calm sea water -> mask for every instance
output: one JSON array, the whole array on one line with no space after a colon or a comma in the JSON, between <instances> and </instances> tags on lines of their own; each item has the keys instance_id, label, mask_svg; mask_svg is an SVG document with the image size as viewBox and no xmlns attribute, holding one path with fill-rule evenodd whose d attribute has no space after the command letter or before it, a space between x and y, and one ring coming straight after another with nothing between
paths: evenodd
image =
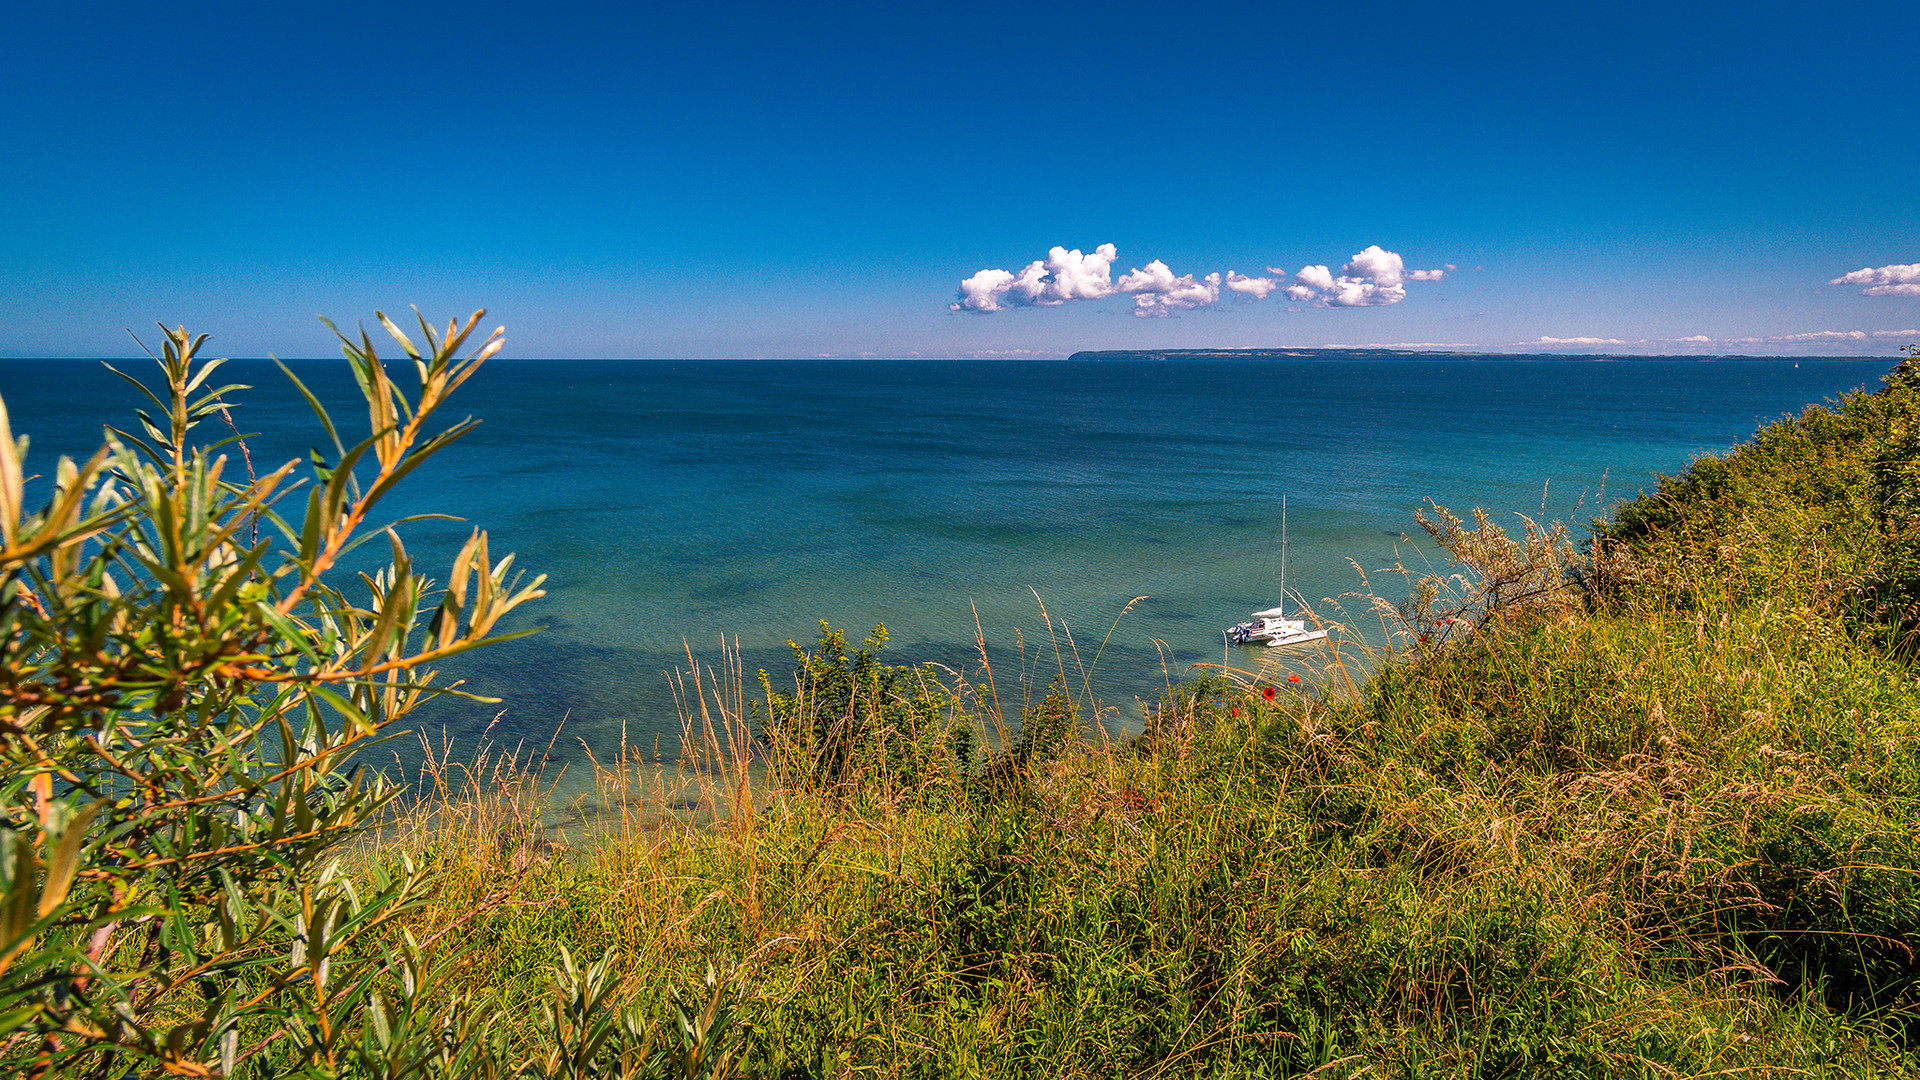
<instances>
[{"instance_id":1,"label":"calm sea water","mask_svg":"<svg viewBox=\"0 0 1920 1080\"><path fill-rule=\"evenodd\" d=\"M858 636L884 622L895 658L960 663L973 656L976 614L1005 677L1046 633L1039 603L1071 629L1088 659L1130 598L1147 596L1115 629L1092 681L1123 727L1171 672L1221 655L1221 628L1276 599L1281 496L1291 507L1290 588L1327 613L1371 571L1410 553L1401 539L1421 502L1579 521L1792 410L1877 381L1894 361L1409 359L1360 361L1030 362L1002 361L492 361L462 392L458 410L484 418L479 430L419 473L390 513L459 513L548 579L549 596L522 611L544 632L448 665L473 690L504 699L498 707L438 702L421 719L469 740L499 712L494 738L545 745L564 718L556 756L610 751L619 739L676 748L679 728L665 673L737 636L749 668L789 671L788 639L812 642L821 618ZM51 472L51 453L90 451L104 421L130 427L137 393L92 361L0 361L0 388L17 431L34 436L30 471ZM269 363L237 360L225 372L256 389L235 396L257 462L280 461L320 444L319 426ZM366 424L342 362L308 361L295 366L343 420ZM418 563L444 566L467 526L422 522L410 534Z\"/></svg>"}]
</instances>

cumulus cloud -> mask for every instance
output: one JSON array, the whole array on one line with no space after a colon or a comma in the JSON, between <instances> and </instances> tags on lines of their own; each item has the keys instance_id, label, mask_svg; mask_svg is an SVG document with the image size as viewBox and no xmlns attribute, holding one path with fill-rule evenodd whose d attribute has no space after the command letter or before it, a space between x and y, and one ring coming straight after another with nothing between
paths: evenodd
<instances>
[{"instance_id":1,"label":"cumulus cloud","mask_svg":"<svg viewBox=\"0 0 1920 1080\"><path fill-rule=\"evenodd\" d=\"M1319 297L1318 302L1326 306L1342 307L1385 306L1400 302L1406 295L1404 286L1397 283L1388 287L1370 279L1342 275L1335 279L1334 288Z\"/></svg>"},{"instance_id":2,"label":"cumulus cloud","mask_svg":"<svg viewBox=\"0 0 1920 1080\"><path fill-rule=\"evenodd\" d=\"M1249 296L1254 299L1262 299L1281 287L1281 281L1277 278L1241 276L1235 271L1229 270L1225 280L1226 289Z\"/></svg>"},{"instance_id":3,"label":"cumulus cloud","mask_svg":"<svg viewBox=\"0 0 1920 1080\"><path fill-rule=\"evenodd\" d=\"M1004 269L983 269L960 283L958 300L950 306L952 310L969 310L981 312L1001 311L1002 306L998 301L1008 290L1015 276Z\"/></svg>"},{"instance_id":4,"label":"cumulus cloud","mask_svg":"<svg viewBox=\"0 0 1920 1080\"><path fill-rule=\"evenodd\" d=\"M1403 283L1404 263L1398 254L1386 251L1378 245L1372 245L1353 257L1320 300L1328 305L1345 307L1390 305L1403 300L1406 294Z\"/></svg>"},{"instance_id":5,"label":"cumulus cloud","mask_svg":"<svg viewBox=\"0 0 1920 1080\"><path fill-rule=\"evenodd\" d=\"M1178 310L1208 306L1218 301L1222 282L1221 275L1216 272L1198 280L1191 274L1176 277L1164 262L1154 259L1143 269L1137 269L1123 276L1116 285L1119 291L1134 295L1135 315L1141 317L1165 317Z\"/></svg>"},{"instance_id":6,"label":"cumulus cloud","mask_svg":"<svg viewBox=\"0 0 1920 1080\"><path fill-rule=\"evenodd\" d=\"M1861 295L1874 296L1920 296L1920 263L1908 264L1893 264L1876 268L1864 268L1830 280L1829 285L1865 285Z\"/></svg>"},{"instance_id":7,"label":"cumulus cloud","mask_svg":"<svg viewBox=\"0 0 1920 1080\"><path fill-rule=\"evenodd\" d=\"M1353 256L1351 261L1342 269L1343 276L1371 279L1384 289L1400 285L1404 269L1403 259L1398 254L1386 251L1377 244L1372 245Z\"/></svg>"},{"instance_id":8,"label":"cumulus cloud","mask_svg":"<svg viewBox=\"0 0 1920 1080\"><path fill-rule=\"evenodd\" d=\"M961 283L958 296L949 309L988 312L1001 311L1004 306L1057 306L1071 300L1098 299L1115 293L1110 270L1118 252L1113 244L1102 244L1091 255L1057 246L1051 249L1046 260L1035 260L1016 275L1002 269L983 269Z\"/></svg>"},{"instance_id":9,"label":"cumulus cloud","mask_svg":"<svg viewBox=\"0 0 1920 1080\"><path fill-rule=\"evenodd\" d=\"M1219 301L1224 280L1218 271L1197 279L1194 274L1175 275L1168 265L1157 259L1114 280L1111 271L1118 252L1113 244L1102 244L1090 254L1060 246L1053 247L1045 260L1036 260L1017 273L999 269L984 269L963 281L949 310L991 313L1013 306L1057 306L1071 301L1098 299L1118 294L1132 295L1136 317L1164 317L1177 311L1209 306ZM1229 289L1259 299L1279 286L1279 281L1233 275Z\"/></svg>"},{"instance_id":10,"label":"cumulus cloud","mask_svg":"<svg viewBox=\"0 0 1920 1080\"><path fill-rule=\"evenodd\" d=\"M1407 296L1404 281L1439 281L1452 268L1451 264L1441 269L1407 271L1401 256L1378 245L1371 245L1352 257L1336 277L1327 265L1309 265L1294 273L1295 283L1287 289L1288 296L1295 301L1312 301L1322 307L1353 307L1386 306L1400 302Z\"/></svg>"},{"instance_id":11,"label":"cumulus cloud","mask_svg":"<svg viewBox=\"0 0 1920 1080\"><path fill-rule=\"evenodd\" d=\"M1090 254L1058 246L1020 270L983 269L961 282L951 310L991 314L1009 307L1050 306L1123 294L1133 296L1136 317L1157 317L1218 304L1224 289L1255 302L1281 291L1288 299L1328 307L1386 306L1406 299L1405 281L1437 281L1455 268L1450 264L1441 269L1407 271L1401 256L1374 244L1352 256L1337 275L1325 264L1311 264L1294 273L1290 284L1285 269L1269 266L1265 277L1242 275L1235 271L1177 275L1158 258L1115 279L1112 275L1118 252L1113 244L1102 244Z\"/></svg>"},{"instance_id":12,"label":"cumulus cloud","mask_svg":"<svg viewBox=\"0 0 1920 1080\"><path fill-rule=\"evenodd\" d=\"M1046 266L1051 281L1046 302L1057 303L1079 299L1097 299L1112 294L1111 268L1118 251L1113 244L1102 244L1090 255L1084 255L1077 249L1069 251L1057 246L1050 250Z\"/></svg>"},{"instance_id":13,"label":"cumulus cloud","mask_svg":"<svg viewBox=\"0 0 1920 1080\"><path fill-rule=\"evenodd\" d=\"M1303 268L1295 274L1296 280L1302 285L1311 289L1330 289L1334 287L1334 279L1328 267L1324 265L1310 265Z\"/></svg>"}]
</instances>

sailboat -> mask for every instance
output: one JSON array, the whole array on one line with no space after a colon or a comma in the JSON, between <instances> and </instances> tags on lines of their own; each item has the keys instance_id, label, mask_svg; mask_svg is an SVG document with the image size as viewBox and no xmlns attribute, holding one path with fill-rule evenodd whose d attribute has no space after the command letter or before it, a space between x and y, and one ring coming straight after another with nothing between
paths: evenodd
<instances>
[{"instance_id":1,"label":"sailboat","mask_svg":"<svg viewBox=\"0 0 1920 1080\"><path fill-rule=\"evenodd\" d=\"M1309 627L1305 619L1285 617L1284 606L1286 591L1286 570L1289 548L1286 519L1286 501L1283 495L1283 523L1280 572L1280 602L1273 608L1252 612L1249 620L1228 628L1225 633L1230 642L1241 645L1288 646L1326 638L1326 629Z\"/></svg>"}]
</instances>

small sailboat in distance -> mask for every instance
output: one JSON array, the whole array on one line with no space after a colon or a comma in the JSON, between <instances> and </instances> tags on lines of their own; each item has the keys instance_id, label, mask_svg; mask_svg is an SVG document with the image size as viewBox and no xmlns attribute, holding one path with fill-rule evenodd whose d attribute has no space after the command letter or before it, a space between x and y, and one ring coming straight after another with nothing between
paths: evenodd
<instances>
[{"instance_id":1,"label":"small sailboat in distance","mask_svg":"<svg viewBox=\"0 0 1920 1080\"><path fill-rule=\"evenodd\" d=\"M1286 499L1283 495L1283 523L1280 572L1280 602L1273 608L1252 612L1249 621L1236 624L1224 631L1232 644L1277 647L1306 643L1328 637L1326 629L1310 627L1304 619L1286 617L1284 610L1286 591L1286 571L1289 549L1286 519Z\"/></svg>"}]
</instances>

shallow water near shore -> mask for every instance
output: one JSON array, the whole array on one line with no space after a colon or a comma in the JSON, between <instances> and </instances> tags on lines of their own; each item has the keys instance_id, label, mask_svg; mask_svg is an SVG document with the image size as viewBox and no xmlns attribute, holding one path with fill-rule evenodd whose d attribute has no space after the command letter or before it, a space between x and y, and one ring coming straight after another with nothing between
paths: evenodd
<instances>
[{"instance_id":1,"label":"shallow water near shore","mask_svg":"<svg viewBox=\"0 0 1920 1080\"><path fill-rule=\"evenodd\" d=\"M976 618L1005 699L1025 664L1040 692L1060 660L1110 706L1109 728L1124 733L1166 681L1222 656L1221 629L1277 598L1281 497L1288 499L1292 547L1287 586L1329 619L1367 573L1420 554L1402 539L1426 497L1462 513L1481 505L1512 526L1518 514L1579 522L1783 414L1878 380L1895 360L1644 360L1412 358L1362 361L491 361L454 401L485 423L410 480L387 514L458 513L547 579L548 596L515 616L542 633L451 661L445 673L500 705L442 700L419 715L420 725L471 743L481 735L584 772L587 754L678 752L681 726L666 672L719 659L721 637L737 641L748 671L790 672L789 639L811 643L823 618L855 639L884 622L895 662L977 663ZM136 392L92 361L0 360L0 384L15 430L34 436L28 472L50 474L53 453L86 454L104 422L132 428ZM325 438L305 406L269 362L235 360L221 374L256 388L234 395L256 465L302 456ZM365 422L343 361L293 364L349 432ZM445 564L471 525L432 521L408 527L416 564ZM1040 604L1073 638L1049 638ZM145 376L147 362L115 364Z\"/></svg>"}]
</instances>

